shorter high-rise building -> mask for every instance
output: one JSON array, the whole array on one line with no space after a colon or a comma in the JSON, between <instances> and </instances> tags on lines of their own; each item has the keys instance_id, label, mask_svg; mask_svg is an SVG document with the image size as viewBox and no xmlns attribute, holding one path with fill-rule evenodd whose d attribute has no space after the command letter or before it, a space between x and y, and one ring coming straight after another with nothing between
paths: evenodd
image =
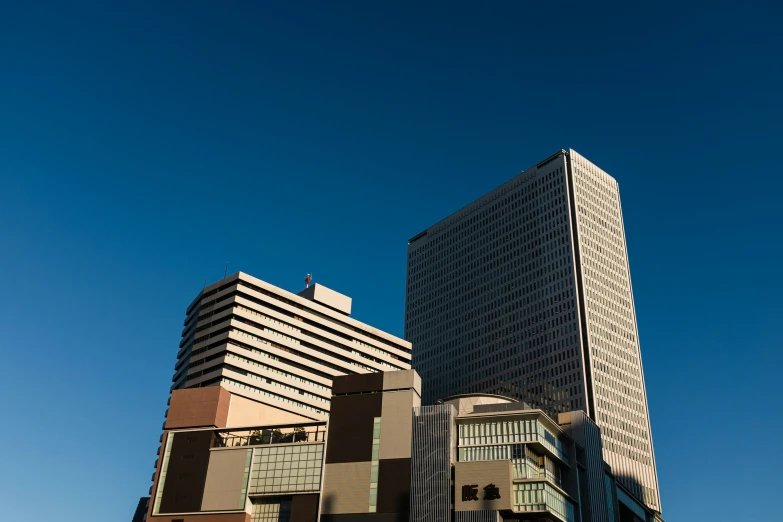
<instances>
[{"instance_id":1,"label":"shorter high-rise building","mask_svg":"<svg viewBox=\"0 0 783 522\"><path fill-rule=\"evenodd\" d=\"M319 284L311 284L296 295L242 272L238 272L203 289L188 307L174 373L172 390L221 385L235 396L232 410L251 412L256 418L245 422L303 422L328 418L332 378L340 375L410 369L411 343L351 318L352 299Z\"/></svg>"},{"instance_id":2,"label":"shorter high-rise building","mask_svg":"<svg viewBox=\"0 0 783 522\"><path fill-rule=\"evenodd\" d=\"M284 520L315 521L321 485L325 424L330 412L333 379L346 375L377 374L386 370L410 370L411 344L350 317L352 299L306 279L307 287L296 295L241 272L205 287L188 307L173 379L173 383L150 490L151 498L145 511L147 522L236 522Z\"/></svg>"}]
</instances>

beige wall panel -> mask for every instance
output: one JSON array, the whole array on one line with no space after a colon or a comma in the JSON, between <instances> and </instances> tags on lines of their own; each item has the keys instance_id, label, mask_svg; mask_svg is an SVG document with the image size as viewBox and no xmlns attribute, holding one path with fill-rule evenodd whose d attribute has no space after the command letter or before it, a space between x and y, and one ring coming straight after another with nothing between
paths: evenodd
<instances>
[{"instance_id":1,"label":"beige wall panel","mask_svg":"<svg viewBox=\"0 0 783 522\"><path fill-rule=\"evenodd\" d=\"M420 396L421 390L421 378L415 370L403 370L399 371L385 371L384 373L383 390L391 390L413 388Z\"/></svg>"},{"instance_id":2,"label":"beige wall panel","mask_svg":"<svg viewBox=\"0 0 783 522\"><path fill-rule=\"evenodd\" d=\"M511 465L510 460L499 460L497 461L462 462L455 463L455 482L454 486L455 506L455 511L499 510L512 508ZM484 488L492 483L499 489L500 499L486 500ZM463 486L473 486L477 489L476 496L479 500L463 500Z\"/></svg>"},{"instance_id":3,"label":"beige wall panel","mask_svg":"<svg viewBox=\"0 0 783 522\"><path fill-rule=\"evenodd\" d=\"M325 464L324 485L322 489L322 514L329 514L367 513L369 509L370 480L371 462L365 462L339 463Z\"/></svg>"},{"instance_id":4,"label":"beige wall panel","mask_svg":"<svg viewBox=\"0 0 783 522\"><path fill-rule=\"evenodd\" d=\"M216 451L210 452L210 457L201 509L203 511L212 511L245 509L245 498L242 493L246 486L247 475L245 473L245 467L249 465L249 456L252 450L242 450Z\"/></svg>"},{"instance_id":5,"label":"beige wall panel","mask_svg":"<svg viewBox=\"0 0 783 522\"><path fill-rule=\"evenodd\" d=\"M257 426L304 422L312 422L312 419L281 410L265 404L245 398L232 393L228 412L227 427L253 426Z\"/></svg>"},{"instance_id":6,"label":"beige wall panel","mask_svg":"<svg viewBox=\"0 0 783 522\"><path fill-rule=\"evenodd\" d=\"M316 283L309 287L301 291L298 295L337 310L349 316L351 312L352 299L349 297Z\"/></svg>"},{"instance_id":7,"label":"beige wall panel","mask_svg":"<svg viewBox=\"0 0 783 522\"><path fill-rule=\"evenodd\" d=\"M382 402L382 412L379 459L411 458L412 416L412 410L414 406L414 400L419 397L411 390L398 392L384 392Z\"/></svg>"}]
</instances>

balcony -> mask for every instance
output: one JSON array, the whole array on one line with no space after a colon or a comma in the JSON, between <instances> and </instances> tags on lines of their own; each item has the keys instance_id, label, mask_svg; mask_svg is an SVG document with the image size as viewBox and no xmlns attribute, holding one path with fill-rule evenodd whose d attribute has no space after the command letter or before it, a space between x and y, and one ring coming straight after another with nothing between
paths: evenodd
<instances>
[{"instance_id":1,"label":"balcony","mask_svg":"<svg viewBox=\"0 0 783 522\"><path fill-rule=\"evenodd\" d=\"M229 448L253 446L307 443L324 443L326 438L326 428L325 423L308 423L310 424L256 427L214 431L210 448Z\"/></svg>"},{"instance_id":2,"label":"balcony","mask_svg":"<svg viewBox=\"0 0 783 522\"><path fill-rule=\"evenodd\" d=\"M541 448L539 444L529 443L527 444L499 444L483 446L476 446L458 447L458 457L461 462L504 460L510 460L512 465L512 479L541 479L546 480L562 488L562 465L546 453L537 453Z\"/></svg>"},{"instance_id":3,"label":"balcony","mask_svg":"<svg viewBox=\"0 0 783 522\"><path fill-rule=\"evenodd\" d=\"M533 512L548 513L552 515L563 522L575 522L574 504L562 494L548 484L542 482L538 483L532 482L526 483L513 483L513 508L515 512Z\"/></svg>"},{"instance_id":4,"label":"balcony","mask_svg":"<svg viewBox=\"0 0 783 522\"><path fill-rule=\"evenodd\" d=\"M568 457L566 448L562 441L551 431L536 419L522 418L520 419L503 419L473 422L464 421L458 425L459 435L459 447L516 443L532 444L538 447L539 452L545 452L558 459L562 465L568 466Z\"/></svg>"}]
</instances>

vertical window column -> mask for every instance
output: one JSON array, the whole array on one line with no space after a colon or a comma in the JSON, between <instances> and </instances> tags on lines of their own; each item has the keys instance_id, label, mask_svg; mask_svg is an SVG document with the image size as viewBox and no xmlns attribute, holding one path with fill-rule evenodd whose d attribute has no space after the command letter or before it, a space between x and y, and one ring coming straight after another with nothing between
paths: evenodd
<instances>
[{"instance_id":1,"label":"vertical window column","mask_svg":"<svg viewBox=\"0 0 783 522\"><path fill-rule=\"evenodd\" d=\"M167 473L167 469L170 457L172 444L174 437L174 433L169 432L169 433L166 439L166 444L161 465L161 469L159 474L158 485L153 506L153 514L158 514L159 512L161 502Z\"/></svg>"},{"instance_id":2,"label":"vertical window column","mask_svg":"<svg viewBox=\"0 0 783 522\"><path fill-rule=\"evenodd\" d=\"M380 434L381 422L381 418L379 417L374 418L373 433L372 455L371 466L370 490L369 505L369 512L376 512L377 502L378 471L379 461Z\"/></svg>"}]
</instances>

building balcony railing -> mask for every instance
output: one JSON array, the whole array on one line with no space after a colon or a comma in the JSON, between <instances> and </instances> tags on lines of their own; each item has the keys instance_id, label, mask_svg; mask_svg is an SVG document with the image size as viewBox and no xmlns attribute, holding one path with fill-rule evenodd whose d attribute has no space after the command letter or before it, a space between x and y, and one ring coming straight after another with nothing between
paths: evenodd
<instances>
[{"instance_id":1,"label":"building balcony railing","mask_svg":"<svg viewBox=\"0 0 783 522\"><path fill-rule=\"evenodd\" d=\"M562 481L559 473L554 473L550 470L513 459L512 462L512 479L541 479L546 480L562 488Z\"/></svg>"},{"instance_id":2,"label":"building balcony railing","mask_svg":"<svg viewBox=\"0 0 783 522\"><path fill-rule=\"evenodd\" d=\"M512 479L544 479L560 487L562 486L562 473L561 466L549 456L536 453L535 449L540 449L537 444L497 444L485 446L470 446L458 448L458 458L460 462L505 460L510 460L512 467Z\"/></svg>"},{"instance_id":3,"label":"building balcony railing","mask_svg":"<svg viewBox=\"0 0 783 522\"><path fill-rule=\"evenodd\" d=\"M272 426L253 428L244 428L240 430L221 430L213 433L211 448L228 448L279 444L283 444L325 442L326 436L326 425L318 425L286 426Z\"/></svg>"},{"instance_id":4,"label":"building balcony railing","mask_svg":"<svg viewBox=\"0 0 783 522\"><path fill-rule=\"evenodd\" d=\"M568 465L567 449L563 443L556 435L535 419L518 419L506 420L502 419L482 422L465 422L458 425L458 444L462 447L467 446L518 443L536 443L559 459L563 464Z\"/></svg>"},{"instance_id":5,"label":"building balcony railing","mask_svg":"<svg viewBox=\"0 0 783 522\"><path fill-rule=\"evenodd\" d=\"M575 522L574 504L564 496L546 483L515 483L513 486L513 510L516 512L534 512L541 511L551 513L563 522Z\"/></svg>"}]
</instances>

